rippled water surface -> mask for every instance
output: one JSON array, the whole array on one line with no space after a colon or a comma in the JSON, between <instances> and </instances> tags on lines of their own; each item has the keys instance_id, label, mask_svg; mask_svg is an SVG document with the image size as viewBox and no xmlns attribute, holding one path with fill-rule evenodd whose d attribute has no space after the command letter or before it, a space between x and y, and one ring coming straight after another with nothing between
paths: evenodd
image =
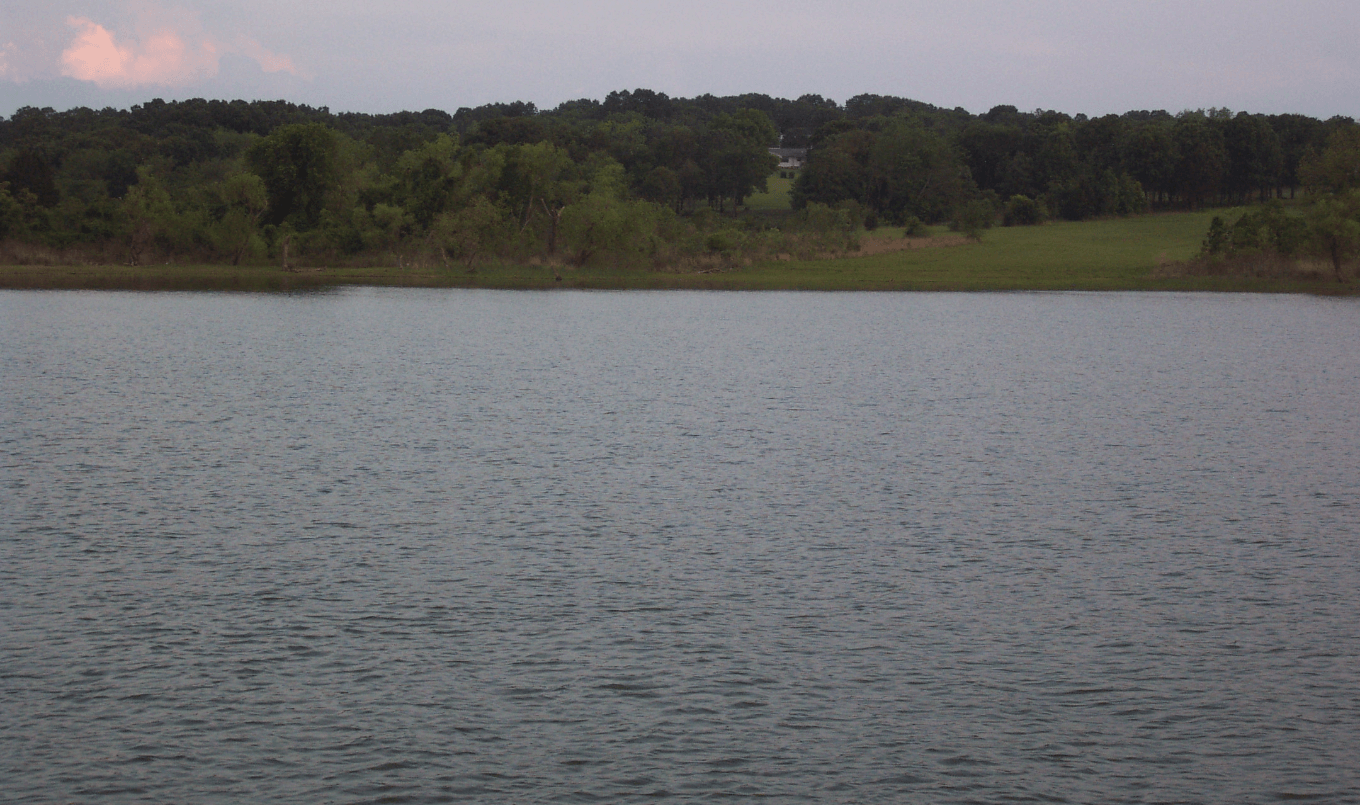
<instances>
[{"instance_id":1,"label":"rippled water surface","mask_svg":"<svg viewBox=\"0 0 1360 805\"><path fill-rule=\"evenodd\" d=\"M0 292L0 798L7 802L204 803L677 801L762 798L776 802L1360 802L1360 306L1356 301L1264 296L587 293L358 290L300 296Z\"/></svg>"}]
</instances>

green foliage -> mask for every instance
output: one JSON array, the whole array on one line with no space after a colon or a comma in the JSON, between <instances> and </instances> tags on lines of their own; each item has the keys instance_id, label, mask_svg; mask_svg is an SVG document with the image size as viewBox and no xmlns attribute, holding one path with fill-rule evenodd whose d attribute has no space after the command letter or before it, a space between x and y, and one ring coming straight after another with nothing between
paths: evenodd
<instances>
[{"instance_id":1,"label":"green foliage","mask_svg":"<svg viewBox=\"0 0 1360 805\"><path fill-rule=\"evenodd\" d=\"M1316 192L1340 193L1360 187L1360 128L1355 126L1333 132L1326 147L1320 154L1311 154L1303 158L1299 171L1303 184Z\"/></svg>"},{"instance_id":2,"label":"green foliage","mask_svg":"<svg viewBox=\"0 0 1360 805\"><path fill-rule=\"evenodd\" d=\"M412 286L524 288L667 288L769 290L1121 290L1216 290L1318 292L1318 283L1226 277L1163 277L1154 274L1160 255L1171 262L1193 257L1210 217L1196 212L993 230L983 242L940 248L918 248L834 259L814 253L805 259L757 261L722 260L720 271L655 271L650 263L627 269L600 259L561 273L559 280L538 266L506 261L480 262L478 273L336 265L315 272L291 273L264 266L156 265L135 269L76 264L55 272L44 267L0 266L0 287L101 287L190 289L282 290L355 284ZM689 231L686 221L676 218L657 227L677 226L666 234L671 243L684 240L680 232ZM755 254L763 233L750 233L746 254ZM707 259L697 264L708 270L719 265ZM1334 290L1356 290L1354 283Z\"/></svg>"},{"instance_id":3,"label":"green foliage","mask_svg":"<svg viewBox=\"0 0 1360 805\"><path fill-rule=\"evenodd\" d=\"M18 236L24 233L24 211L22 205L10 194L8 182L0 182L0 239Z\"/></svg>"},{"instance_id":4,"label":"green foliage","mask_svg":"<svg viewBox=\"0 0 1360 805\"><path fill-rule=\"evenodd\" d=\"M1122 215L1147 209L1237 203L1251 195L1269 196L1301 184L1341 196L1360 182L1360 128L1351 120L1204 112L1135 112L1094 118L1000 106L981 116L888 96L860 95L842 105L810 94L793 101L756 94L684 99L640 89L598 102L582 99L545 111L526 103L494 104L449 114L433 110L382 115L339 114L281 102L155 101L127 110L22 109L0 124L1 236L55 248L87 247L106 254L130 248L135 259L202 259L238 264L283 250L314 265L331 261L436 264L452 258L477 264L555 257L560 242L572 262L673 264L722 254L726 269L758 255L848 248L862 225L957 221L970 199L1013 199L993 206L1006 222ZM1322 254L1307 218L1293 215L1226 226L1225 251ZM814 149L796 178L770 180L775 144ZM815 203L848 214L849 230L820 225L798 212ZM825 237L845 244L812 245ZM732 220L745 207L747 224Z\"/></svg>"},{"instance_id":5,"label":"green foliage","mask_svg":"<svg viewBox=\"0 0 1360 805\"><path fill-rule=\"evenodd\" d=\"M1047 218L1047 213L1042 203L1023 195L1014 195L1005 204L1003 208L1003 226L1031 226L1043 223Z\"/></svg>"},{"instance_id":6,"label":"green foliage","mask_svg":"<svg viewBox=\"0 0 1360 805\"><path fill-rule=\"evenodd\" d=\"M682 185L678 173L669 167L662 165L654 168L643 177L639 187L639 195L644 199L674 207L679 208L683 202Z\"/></svg>"},{"instance_id":7,"label":"green foliage","mask_svg":"<svg viewBox=\"0 0 1360 805\"><path fill-rule=\"evenodd\" d=\"M878 137L869 158L867 204L889 220L899 220L909 214L927 221L942 220L967 197L975 191L975 186L951 146L940 136L912 123L902 121L887 126Z\"/></svg>"},{"instance_id":8,"label":"green foliage","mask_svg":"<svg viewBox=\"0 0 1360 805\"><path fill-rule=\"evenodd\" d=\"M656 237L658 220L665 209L646 201L625 201L609 194L591 193L564 208L561 215L560 228L563 245L577 266L584 266L595 257L622 264L633 264L656 255L659 244Z\"/></svg>"},{"instance_id":9,"label":"green foliage","mask_svg":"<svg viewBox=\"0 0 1360 805\"><path fill-rule=\"evenodd\" d=\"M799 215L799 229L804 235L804 243L812 252L831 252L835 253L859 250L860 244L855 219L851 209L843 208L836 208L816 202L808 202Z\"/></svg>"},{"instance_id":10,"label":"green foliage","mask_svg":"<svg viewBox=\"0 0 1360 805\"><path fill-rule=\"evenodd\" d=\"M251 170L263 180L269 199L267 222L273 224L290 223L300 231L311 229L319 224L328 193L337 182L336 165L338 142L334 132L317 122L282 126L269 135L255 142L246 152L246 160Z\"/></svg>"},{"instance_id":11,"label":"green foliage","mask_svg":"<svg viewBox=\"0 0 1360 805\"><path fill-rule=\"evenodd\" d=\"M974 241L980 241L985 230L992 228L996 218L996 210L992 203L984 199L974 199L959 205L950 224L951 229L959 232Z\"/></svg>"},{"instance_id":12,"label":"green foliage","mask_svg":"<svg viewBox=\"0 0 1360 805\"><path fill-rule=\"evenodd\" d=\"M1191 113L1183 116L1176 122L1173 133L1177 158L1174 170L1174 179L1177 188L1191 207L1198 206L1208 200L1221 189L1228 158L1222 130L1205 116Z\"/></svg>"},{"instance_id":13,"label":"green foliage","mask_svg":"<svg viewBox=\"0 0 1360 805\"><path fill-rule=\"evenodd\" d=\"M957 154L945 139L912 121L898 120L885 124L878 132L856 129L831 137L813 154L794 185L793 204L800 208L810 202L832 204L846 200L856 200L884 220L900 222L910 215L929 221L940 221L977 190Z\"/></svg>"},{"instance_id":14,"label":"green foliage","mask_svg":"<svg viewBox=\"0 0 1360 805\"><path fill-rule=\"evenodd\" d=\"M1147 200L1139 183L1127 174L1116 174L1113 170L1107 169L1098 175L1088 171L1083 171L1064 182L1051 184L1046 197L1062 218L1075 221L1105 215L1124 215L1141 213L1147 210Z\"/></svg>"},{"instance_id":15,"label":"green foliage","mask_svg":"<svg viewBox=\"0 0 1360 805\"><path fill-rule=\"evenodd\" d=\"M1288 212L1280 202L1274 201L1242 215L1230 229L1227 247L1228 253L1255 252L1272 253L1291 257L1303 252L1310 238L1308 221L1304 218Z\"/></svg>"},{"instance_id":16,"label":"green foliage","mask_svg":"<svg viewBox=\"0 0 1360 805\"><path fill-rule=\"evenodd\" d=\"M122 201L121 208L125 226L129 265L138 265L160 241L172 241L178 239L182 246L184 241L182 226L169 194L158 177L147 167L138 170L139 182L129 190Z\"/></svg>"},{"instance_id":17,"label":"green foliage","mask_svg":"<svg viewBox=\"0 0 1360 805\"><path fill-rule=\"evenodd\" d=\"M1344 281L1343 261L1360 253L1360 190L1353 190L1345 194L1322 197L1307 211L1307 218L1311 237L1310 244L1312 252L1327 259L1332 263L1337 281Z\"/></svg>"},{"instance_id":18,"label":"green foliage","mask_svg":"<svg viewBox=\"0 0 1360 805\"><path fill-rule=\"evenodd\" d=\"M242 172L231 176L219 185L218 192L223 211L221 218L217 221L211 236L220 251L231 256L232 265L239 265L243 256L258 253L263 250L264 245L260 235L259 226L268 204L268 195L263 181L256 175Z\"/></svg>"},{"instance_id":19,"label":"green foliage","mask_svg":"<svg viewBox=\"0 0 1360 805\"><path fill-rule=\"evenodd\" d=\"M1306 255L1322 258L1330 262L1338 281L1344 281L1343 263L1360 253L1360 189L1341 194L1320 196L1299 215L1293 214L1277 201L1245 213L1229 228L1219 215L1213 218L1200 250L1200 256L1211 260L1246 255L1272 255L1287 258Z\"/></svg>"},{"instance_id":20,"label":"green foliage","mask_svg":"<svg viewBox=\"0 0 1360 805\"><path fill-rule=\"evenodd\" d=\"M464 179L464 167L460 161L461 151L456 135L441 135L431 141L404 153L396 160L394 172L400 185L400 198L404 207L421 227L428 227L434 219L453 204Z\"/></svg>"},{"instance_id":21,"label":"green foliage","mask_svg":"<svg viewBox=\"0 0 1360 805\"><path fill-rule=\"evenodd\" d=\"M914 216L907 216L902 222L903 231L905 237L922 237L929 234L929 228L927 224Z\"/></svg>"},{"instance_id":22,"label":"green foliage","mask_svg":"<svg viewBox=\"0 0 1360 805\"><path fill-rule=\"evenodd\" d=\"M1227 160L1224 182L1229 193L1244 201L1254 192L1263 200L1268 198L1271 190L1276 186L1283 169L1283 153L1280 139L1265 116L1240 113L1222 126Z\"/></svg>"},{"instance_id":23,"label":"green foliage","mask_svg":"<svg viewBox=\"0 0 1360 805\"><path fill-rule=\"evenodd\" d=\"M1227 250L1230 240L1228 228L1220 216L1214 216L1201 247L1201 254L1210 256L1223 254Z\"/></svg>"},{"instance_id":24,"label":"green foliage","mask_svg":"<svg viewBox=\"0 0 1360 805\"><path fill-rule=\"evenodd\" d=\"M430 230L430 240L446 262L450 259L459 260L471 269L475 262L490 253L494 253L511 240L513 232L509 217L504 210L483 196L477 196L461 208L441 213Z\"/></svg>"},{"instance_id":25,"label":"green foliage","mask_svg":"<svg viewBox=\"0 0 1360 805\"><path fill-rule=\"evenodd\" d=\"M740 109L731 114L719 114L710 124L707 138L710 154L705 166L708 199L722 208L728 198L738 207L752 193L766 191L768 177L778 164L778 159L768 152L768 148L778 141L778 133L766 113L752 109Z\"/></svg>"},{"instance_id":26,"label":"green foliage","mask_svg":"<svg viewBox=\"0 0 1360 805\"><path fill-rule=\"evenodd\" d=\"M366 247L378 251L385 251L399 248L405 238L413 232L415 220L402 206L383 203L378 203L366 214L357 214L359 227Z\"/></svg>"},{"instance_id":27,"label":"green foliage","mask_svg":"<svg viewBox=\"0 0 1360 805\"><path fill-rule=\"evenodd\" d=\"M2 178L8 182L14 191L26 190L33 195L39 205L48 208L54 207L58 203L59 195L55 182L55 172L47 160L35 149L28 149L15 154Z\"/></svg>"}]
</instances>

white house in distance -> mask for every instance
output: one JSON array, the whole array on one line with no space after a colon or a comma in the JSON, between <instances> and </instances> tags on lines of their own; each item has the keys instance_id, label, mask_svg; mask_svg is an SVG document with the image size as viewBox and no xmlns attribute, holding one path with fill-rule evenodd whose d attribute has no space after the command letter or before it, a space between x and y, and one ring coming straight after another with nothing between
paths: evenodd
<instances>
[{"instance_id":1,"label":"white house in distance","mask_svg":"<svg viewBox=\"0 0 1360 805\"><path fill-rule=\"evenodd\" d=\"M778 167L781 169L796 169L801 168L806 160L808 149L804 148L769 148L769 153L779 158L780 161Z\"/></svg>"}]
</instances>

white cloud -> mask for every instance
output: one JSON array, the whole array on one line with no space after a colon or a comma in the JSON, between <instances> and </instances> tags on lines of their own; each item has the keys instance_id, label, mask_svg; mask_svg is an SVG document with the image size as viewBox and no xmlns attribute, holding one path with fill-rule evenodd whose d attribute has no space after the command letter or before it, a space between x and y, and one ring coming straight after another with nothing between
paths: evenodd
<instances>
[{"instance_id":1,"label":"white cloud","mask_svg":"<svg viewBox=\"0 0 1360 805\"><path fill-rule=\"evenodd\" d=\"M77 31L75 37L61 54L61 74L84 81L89 81L104 89L124 89L147 85L184 86L218 75L220 58L227 53L240 53L256 61L265 72L285 72L295 75L302 74L289 57L270 52L253 39L242 38L233 43L223 44L212 37L193 32L190 25L162 23L139 38L119 37L102 25L86 17L68 16L67 25Z\"/></svg>"}]
</instances>

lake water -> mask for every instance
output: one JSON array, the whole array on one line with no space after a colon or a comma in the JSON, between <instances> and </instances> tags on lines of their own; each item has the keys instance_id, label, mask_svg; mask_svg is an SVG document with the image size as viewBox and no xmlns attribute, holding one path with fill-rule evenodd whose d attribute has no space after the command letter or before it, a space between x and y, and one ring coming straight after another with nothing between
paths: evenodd
<instances>
[{"instance_id":1,"label":"lake water","mask_svg":"<svg viewBox=\"0 0 1360 805\"><path fill-rule=\"evenodd\" d=\"M0 798L7 802L174 803L769 801L887 803L1173 803L1360 802L1360 301L1278 296L1097 294L536 293L359 289L303 295L0 292Z\"/></svg>"}]
</instances>

